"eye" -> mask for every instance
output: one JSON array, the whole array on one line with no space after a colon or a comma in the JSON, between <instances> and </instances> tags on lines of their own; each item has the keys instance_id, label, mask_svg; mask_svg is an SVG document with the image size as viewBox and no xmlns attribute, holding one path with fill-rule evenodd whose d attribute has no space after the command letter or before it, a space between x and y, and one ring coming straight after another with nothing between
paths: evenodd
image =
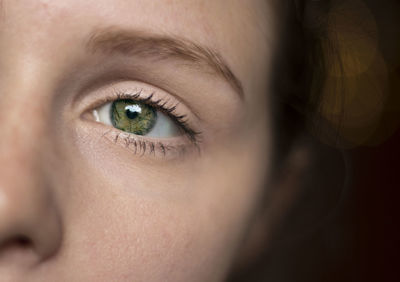
<instances>
[{"instance_id":1,"label":"eye","mask_svg":"<svg viewBox=\"0 0 400 282\"><path fill-rule=\"evenodd\" d=\"M118 99L112 102L109 102L93 111L96 121L112 126L118 129L131 134L159 138L167 138L182 135L182 131L174 120L165 114L163 112L148 104L130 99Z\"/></svg>"}]
</instances>

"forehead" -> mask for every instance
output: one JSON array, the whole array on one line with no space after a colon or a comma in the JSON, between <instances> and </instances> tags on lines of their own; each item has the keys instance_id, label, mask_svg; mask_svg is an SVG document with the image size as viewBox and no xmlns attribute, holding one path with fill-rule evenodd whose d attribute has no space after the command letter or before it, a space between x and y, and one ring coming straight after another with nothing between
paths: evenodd
<instances>
[{"instance_id":1,"label":"forehead","mask_svg":"<svg viewBox=\"0 0 400 282\"><path fill-rule=\"evenodd\" d=\"M259 64L261 58L267 57L271 38L274 38L274 13L269 0L157 0L151 1L145 0L18 0L2 0L2 25L15 36L24 34L30 42L43 40L48 41L53 38L62 44L67 44L84 38L95 29L113 27L151 32L166 35L176 35L217 50L224 58L239 78L246 81L255 71L254 67Z\"/></svg>"},{"instance_id":2,"label":"forehead","mask_svg":"<svg viewBox=\"0 0 400 282\"><path fill-rule=\"evenodd\" d=\"M60 22L64 24L69 20L77 21L78 25L83 19L87 24L111 24L152 29L162 32L168 32L172 30L178 34L187 35L188 31L193 36L199 36L212 39L222 33L234 31L237 33L255 31L253 28L263 29L266 17L268 0L251 0L245 1L233 0L108 0L2 0L3 17L9 13L17 12L21 15L28 16L33 19L38 19L37 24L55 23Z\"/></svg>"}]
</instances>

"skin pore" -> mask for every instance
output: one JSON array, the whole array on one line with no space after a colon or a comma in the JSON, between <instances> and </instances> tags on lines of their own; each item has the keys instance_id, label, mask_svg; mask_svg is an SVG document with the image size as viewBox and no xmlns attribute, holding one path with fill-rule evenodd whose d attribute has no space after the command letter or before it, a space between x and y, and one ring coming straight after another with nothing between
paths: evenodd
<instances>
[{"instance_id":1,"label":"skin pore","mask_svg":"<svg viewBox=\"0 0 400 282\"><path fill-rule=\"evenodd\" d=\"M270 166L269 160L272 153L268 106L270 68L277 37L276 14L270 1L211 0L201 1L162 0L158 1L136 0L2 0L0 16L0 200L0 278L4 281L220 281L224 279L249 231L264 192ZM135 99L158 101L171 108L174 116L184 116L186 126L196 134L195 139L188 137L185 130L180 136L164 137L132 136L95 119L92 112L117 98L135 95Z\"/></svg>"}]
</instances>

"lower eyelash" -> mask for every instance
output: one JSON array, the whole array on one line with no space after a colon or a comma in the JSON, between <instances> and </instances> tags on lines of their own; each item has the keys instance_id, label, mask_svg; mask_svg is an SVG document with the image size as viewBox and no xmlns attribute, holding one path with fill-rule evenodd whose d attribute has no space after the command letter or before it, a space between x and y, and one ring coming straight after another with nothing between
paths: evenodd
<instances>
[{"instance_id":1,"label":"lower eyelash","mask_svg":"<svg viewBox=\"0 0 400 282\"><path fill-rule=\"evenodd\" d=\"M138 139L135 135L123 132L112 132L115 131L111 129L101 136L106 138L116 144L120 144L134 153L140 156L144 156L146 154L156 156L157 153L165 157L168 155L175 155L180 156L184 155L187 151L189 144L165 144L160 141L142 140ZM200 152L200 147L198 143L192 143L196 149L199 154Z\"/></svg>"}]
</instances>

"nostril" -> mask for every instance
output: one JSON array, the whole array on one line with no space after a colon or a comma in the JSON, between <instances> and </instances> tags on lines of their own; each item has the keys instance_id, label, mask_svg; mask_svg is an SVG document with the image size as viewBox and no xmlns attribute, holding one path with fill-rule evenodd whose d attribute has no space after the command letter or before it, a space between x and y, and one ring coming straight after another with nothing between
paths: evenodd
<instances>
[{"instance_id":1,"label":"nostril","mask_svg":"<svg viewBox=\"0 0 400 282\"><path fill-rule=\"evenodd\" d=\"M12 267L18 266L19 267L29 267L33 265L38 262L39 258L34 249L34 243L29 237L20 235L21 236L14 236L3 242L0 246L0 268L5 266Z\"/></svg>"},{"instance_id":2,"label":"nostril","mask_svg":"<svg viewBox=\"0 0 400 282\"><path fill-rule=\"evenodd\" d=\"M17 236L14 240L16 245L17 245L23 248L27 248L32 246L32 242L28 237L21 235L19 236Z\"/></svg>"},{"instance_id":3,"label":"nostril","mask_svg":"<svg viewBox=\"0 0 400 282\"><path fill-rule=\"evenodd\" d=\"M33 244L31 240L26 236L22 235L18 235L4 242L0 247L2 249L15 248L24 249L31 248Z\"/></svg>"}]
</instances>

